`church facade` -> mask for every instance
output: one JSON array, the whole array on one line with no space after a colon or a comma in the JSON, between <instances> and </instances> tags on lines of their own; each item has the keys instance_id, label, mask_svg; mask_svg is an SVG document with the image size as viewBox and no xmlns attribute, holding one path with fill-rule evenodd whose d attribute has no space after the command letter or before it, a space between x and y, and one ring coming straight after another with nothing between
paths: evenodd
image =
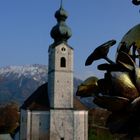
<instances>
[{"instance_id":1,"label":"church facade","mask_svg":"<svg viewBox=\"0 0 140 140\"><path fill-rule=\"evenodd\" d=\"M66 25L65 21L67 17L67 13L61 5L59 9L55 14L55 18L57 19L57 25L52 28L51 32L51 36L54 40L53 44L49 46L48 52L49 56L48 75L48 81L47 85L39 88L37 93L36 93L27 99L21 108L20 133L20 140L88 140L88 111L75 109L74 105L73 80L73 48L66 43L71 36L71 29ZM46 97L47 99L45 103ZM44 87L44 92L43 90Z\"/></svg>"}]
</instances>

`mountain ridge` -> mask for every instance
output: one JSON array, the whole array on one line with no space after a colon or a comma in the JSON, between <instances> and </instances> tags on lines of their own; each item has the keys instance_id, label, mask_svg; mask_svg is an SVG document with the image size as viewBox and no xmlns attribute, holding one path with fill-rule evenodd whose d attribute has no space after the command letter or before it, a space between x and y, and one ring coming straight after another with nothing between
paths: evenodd
<instances>
[{"instance_id":1,"label":"mountain ridge","mask_svg":"<svg viewBox=\"0 0 140 140\"><path fill-rule=\"evenodd\" d=\"M0 68L0 104L5 104L11 102L16 102L20 105L22 105L25 100L41 85L48 81L47 74L48 70L46 65L38 64L32 64L34 65L29 65L13 66L13 65ZM83 81L78 78L74 77L74 91L76 91L78 85Z\"/></svg>"}]
</instances>

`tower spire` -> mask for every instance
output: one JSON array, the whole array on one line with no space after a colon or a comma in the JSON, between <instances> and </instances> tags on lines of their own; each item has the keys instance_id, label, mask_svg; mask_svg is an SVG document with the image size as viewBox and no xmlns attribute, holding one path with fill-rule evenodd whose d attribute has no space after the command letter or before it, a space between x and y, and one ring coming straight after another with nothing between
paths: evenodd
<instances>
[{"instance_id":1,"label":"tower spire","mask_svg":"<svg viewBox=\"0 0 140 140\"><path fill-rule=\"evenodd\" d=\"M63 42L67 42L67 41L71 36L72 35L71 30L66 24L66 22L65 22L68 16L67 12L66 12L62 6L63 2L63 0L61 0L60 7L56 12L55 15L56 20L57 18L57 23L52 29L50 33L51 37L53 38L55 43Z\"/></svg>"},{"instance_id":2,"label":"tower spire","mask_svg":"<svg viewBox=\"0 0 140 140\"><path fill-rule=\"evenodd\" d=\"M60 7L61 9L63 5L63 0L61 0Z\"/></svg>"}]
</instances>

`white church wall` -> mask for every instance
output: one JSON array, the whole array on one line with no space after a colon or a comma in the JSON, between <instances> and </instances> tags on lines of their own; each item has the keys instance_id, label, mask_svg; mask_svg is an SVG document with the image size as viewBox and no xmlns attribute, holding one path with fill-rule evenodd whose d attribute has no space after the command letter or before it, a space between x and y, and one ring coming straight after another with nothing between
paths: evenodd
<instances>
[{"instance_id":1,"label":"white church wall","mask_svg":"<svg viewBox=\"0 0 140 140\"><path fill-rule=\"evenodd\" d=\"M39 127L40 119L39 121L40 113L41 112L38 112L32 111L31 116L31 134L30 132L31 136L31 140L39 140Z\"/></svg>"},{"instance_id":2,"label":"white church wall","mask_svg":"<svg viewBox=\"0 0 140 140\"><path fill-rule=\"evenodd\" d=\"M50 130L49 132L50 128L50 112L49 111L47 112L42 112L39 119L40 119L39 128L39 140L49 140L49 136L51 136L49 134Z\"/></svg>"},{"instance_id":3,"label":"white church wall","mask_svg":"<svg viewBox=\"0 0 140 140\"><path fill-rule=\"evenodd\" d=\"M88 140L88 111L74 111L74 140Z\"/></svg>"},{"instance_id":4,"label":"white church wall","mask_svg":"<svg viewBox=\"0 0 140 140\"><path fill-rule=\"evenodd\" d=\"M50 140L62 140L60 139L69 140L74 140L73 135L74 137L74 119L73 110L51 110L50 128Z\"/></svg>"},{"instance_id":5,"label":"white church wall","mask_svg":"<svg viewBox=\"0 0 140 140\"><path fill-rule=\"evenodd\" d=\"M73 108L73 49L67 46L67 45L63 43L55 47L50 46L52 47L49 48L49 61L48 82L48 89L49 97L52 109L53 108ZM61 67L61 58L65 58L66 65L64 66L66 67Z\"/></svg>"},{"instance_id":6,"label":"white church wall","mask_svg":"<svg viewBox=\"0 0 140 140\"><path fill-rule=\"evenodd\" d=\"M55 78L56 82L55 83L55 87L58 87L54 89L55 96L54 97L54 107L57 108L73 108L73 77L71 73L61 72L55 72Z\"/></svg>"},{"instance_id":7,"label":"white church wall","mask_svg":"<svg viewBox=\"0 0 140 140\"><path fill-rule=\"evenodd\" d=\"M21 109L20 125L20 140L30 140L30 112L27 110Z\"/></svg>"},{"instance_id":8,"label":"white church wall","mask_svg":"<svg viewBox=\"0 0 140 140\"><path fill-rule=\"evenodd\" d=\"M31 124L32 128L31 126L32 130L31 128L31 140L46 140L49 136L48 132L49 134L50 120L50 115L49 111L32 111Z\"/></svg>"},{"instance_id":9,"label":"white church wall","mask_svg":"<svg viewBox=\"0 0 140 140\"><path fill-rule=\"evenodd\" d=\"M20 140L46 140L47 137L49 140L49 135L50 119L50 115L49 111L34 111L26 110L22 110L21 115L22 113L21 118L22 123L21 121L20 134Z\"/></svg>"}]
</instances>

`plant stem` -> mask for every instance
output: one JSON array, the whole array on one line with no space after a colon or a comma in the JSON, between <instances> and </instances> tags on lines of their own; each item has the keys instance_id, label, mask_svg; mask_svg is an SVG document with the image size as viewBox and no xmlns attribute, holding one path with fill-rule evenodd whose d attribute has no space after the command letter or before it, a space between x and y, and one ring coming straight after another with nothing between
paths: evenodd
<instances>
[{"instance_id":1,"label":"plant stem","mask_svg":"<svg viewBox=\"0 0 140 140\"><path fill-rule=\"evenodd\" d=\"M113 61L106 56L105 55L104 59L111 64L115 64Z\"/></svg>"}]
</instances>

